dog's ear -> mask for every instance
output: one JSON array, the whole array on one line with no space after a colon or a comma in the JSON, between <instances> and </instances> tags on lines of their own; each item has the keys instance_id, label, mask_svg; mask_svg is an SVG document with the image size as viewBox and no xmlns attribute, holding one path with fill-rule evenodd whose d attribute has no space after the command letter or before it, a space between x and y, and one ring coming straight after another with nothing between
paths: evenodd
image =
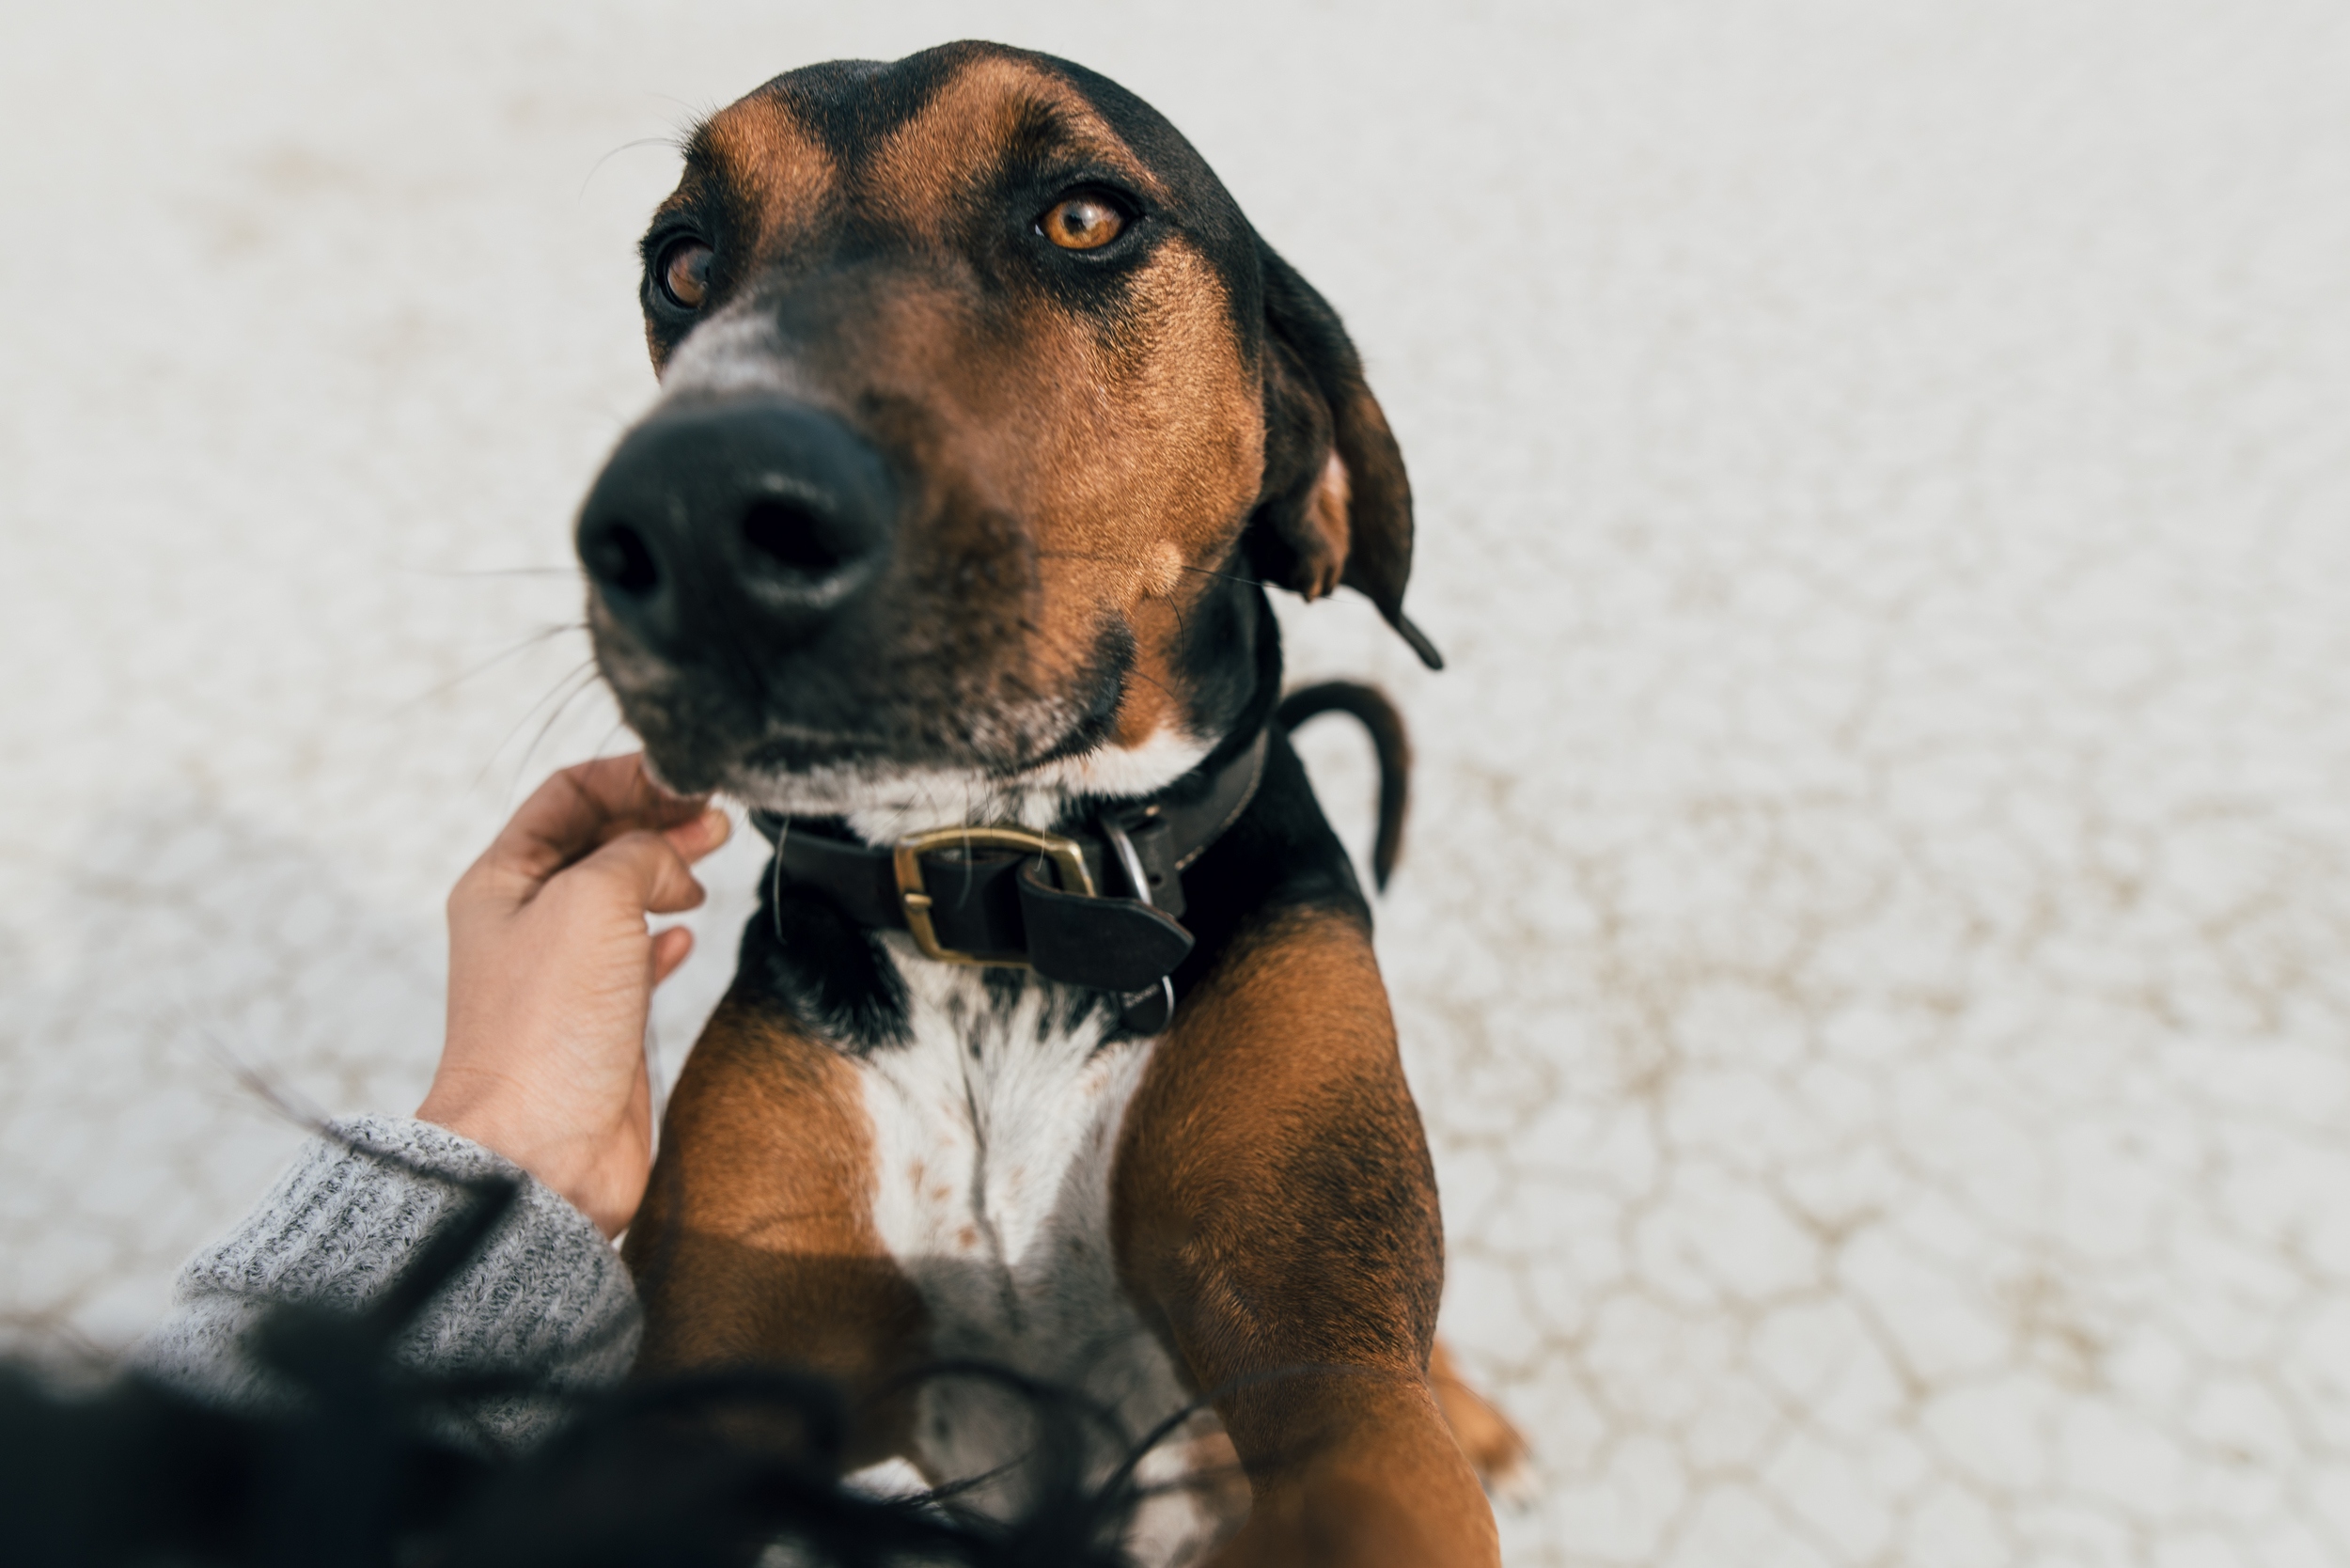
<instances>
[{"instance_id":1,"label":"dog's ear","mask_svg":"<svg viewBox=\"0 0 2350 1568\"><path fill-rule=\"evenodd\" d=\"M1401 609L1413 551L1413 501L1402 454L1363 374L1359 354L1328 303L1268 246L1259 240L1265 317L1264 369L1266 432L1265 477L1246 539L1255 574L1314 600L1343 585L1364 593L1430 668L1442 668L1441 655Z\"/></svg>"}]
</instances>

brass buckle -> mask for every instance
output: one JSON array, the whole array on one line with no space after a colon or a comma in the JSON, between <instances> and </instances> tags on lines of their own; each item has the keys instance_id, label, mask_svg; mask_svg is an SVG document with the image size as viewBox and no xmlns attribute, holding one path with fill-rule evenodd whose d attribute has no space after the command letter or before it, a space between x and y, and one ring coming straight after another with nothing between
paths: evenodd
<instances>
[{"instance_id":1,"label":"brass buckle","mask_svg":"<svg viewBox=\"0 0 2350 1568\"><path fill-rule=\"evenodd\" d=\"M931 959L961 964L1033 968L1027 956L1015 953L979 953L945 948L939 943L931 912L934 902L925 886L920 856L949 848L1022 850L1045 855L1053 862L1061 890L1096 896L1077 842L1058 836L1006 826L935 828L908 836L895 842L893 855L896 879L908 930L921 952Z\"/></svg>"}]
</instances>

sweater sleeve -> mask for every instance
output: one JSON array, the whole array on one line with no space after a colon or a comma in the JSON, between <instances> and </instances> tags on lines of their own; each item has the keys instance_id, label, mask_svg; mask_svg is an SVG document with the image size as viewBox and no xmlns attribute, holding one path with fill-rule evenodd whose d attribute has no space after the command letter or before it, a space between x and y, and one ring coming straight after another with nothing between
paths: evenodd
<instances>
[{"instance_id":1,"label":"sweater sleeve","mask_svg":"<svg viewBox=\"0 0 2350 1568\"><path fill-rule=\"evenodd\" d=\"M634 1359L642 1325L634 1288L615 1250L579 1210L494 1152L440 1127L408 1119L366 1116L334 1124L335 1137L314 1139L241 1227L189 1260L176 1279L174 1313L134 1350L132 1363L149 1375L219 1403L260 1406L283 1397L271 1373L248 1354L248 1331L274 1306L285 1302L356 1311L383 1295L436 1230L453 1221L469 1193L363 1152L380 1150L423 1170L463 1179L500 1174L523 1183L517 1200L473 1259L424 1307L393 1345L398 1361L431 1376L527 1372L542 1387L580 1392L619 1381ZM494 1400L481 1405L477 1418L501 1440L528 1441L552 1423L544 1403Z\"/></svg>"}]
</instances>

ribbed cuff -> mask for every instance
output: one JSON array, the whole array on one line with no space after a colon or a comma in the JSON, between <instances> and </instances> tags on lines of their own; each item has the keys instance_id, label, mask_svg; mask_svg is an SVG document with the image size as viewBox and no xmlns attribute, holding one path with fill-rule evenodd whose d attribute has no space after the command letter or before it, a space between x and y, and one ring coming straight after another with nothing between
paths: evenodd
<instances>
[{"instance_id":1,"label":"ribbed cuff","mask_svg":"<svg viewBox=\"0 0 2350 1568\"><path fill-rule=\"evenodd\" d=\"M134 1351L133 1363L150 1375L227 1403L271 1402L274 1379L246 1354L247 1332L271 1306L289 1302L356 1311L377 1300L470 1198L465 1189L431 1178L505 1176L522 1183L515 1203L476 1257L446 1284L394 1343L399 1361L431 1376L525 1373L544 1387L581 1390L618 1381L633 1360L641 1327L635 1292L617 1254L581 1212L503 1157L444 1128L408 1119L370 1116L334 1123L333 1137L313 1139L242 1227L188 1261L175 1285L178 1312ZM502 1402L480 1414L502 1437L527 1437L545 1422Z\"/></svg>"}]
</instances>

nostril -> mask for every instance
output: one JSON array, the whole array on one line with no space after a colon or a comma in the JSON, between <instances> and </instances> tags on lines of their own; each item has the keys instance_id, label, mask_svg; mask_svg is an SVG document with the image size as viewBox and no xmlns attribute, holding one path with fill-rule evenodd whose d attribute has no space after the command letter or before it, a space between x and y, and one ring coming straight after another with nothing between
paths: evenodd
<instances>
[{"instance_id":1,"label":"nostril","mask_svg":"<svg viewBox=\"0 0 2350 1568\"><path fill-rule=\"evenodd\" d=\"M661 572L650 547L639 530L625 523L613 523L599 530L583 547L583 558L590 574L605 588L636 597L648 595L660 584Z\"/></svg>"},{"instance_id":2,"label":"nostril","mask_svg":"<svg viewBox=\"0 0 2350 1568\"><path fill-rule=\"evenodd\" d=\"M753 501L744 511L740 528L747 545L798 575L818 579L831 575L842 565L843 554L831 543L823 518L805 505L790 499L768 497Z\"/></svg>"}]
</instances>

